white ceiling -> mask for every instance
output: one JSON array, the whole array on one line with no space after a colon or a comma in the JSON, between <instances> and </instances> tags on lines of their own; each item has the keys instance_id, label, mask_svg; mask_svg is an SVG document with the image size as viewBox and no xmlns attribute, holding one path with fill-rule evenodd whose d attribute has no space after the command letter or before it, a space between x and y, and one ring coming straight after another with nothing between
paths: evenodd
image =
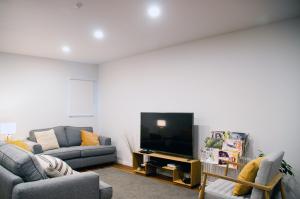
<instances>
[{"instance_id":1,"label":"white ceiling","mask_svg":"<svg viewBox=\"0 0 300 199\"><path fill-rule=\"evenodd\" d=\"M75 6L78 0L0 0L0 52L6 52L90 63L100 63L181 43L210 36L247 28L280 20L300 15L300 0L294 0L168 0L81 0L84 6L78 10ZM152 19L147 16L147 8L152 2L161 6L162 14L158 19ZM95 40L92 35L96 28L100 28L104 31L105 39L101 41ZM68 54L62 53L61 46L65 44L69 45L73 51Z\"/></svg>"}]
</instances>

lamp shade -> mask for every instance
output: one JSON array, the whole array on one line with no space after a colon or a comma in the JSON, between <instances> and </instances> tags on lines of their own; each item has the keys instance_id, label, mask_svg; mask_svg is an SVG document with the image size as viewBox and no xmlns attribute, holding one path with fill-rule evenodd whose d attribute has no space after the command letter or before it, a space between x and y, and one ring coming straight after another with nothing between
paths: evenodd
<instances>
[{"instance_id":1,"label":"lamp shade","mask_svg":"<svg viewBox=\"0 0 300 199\"><path fill-rule=\"evenodd\" d=\"M15 133L16 133L16 123L0 123L0 133L6 135L11 135Z\"/></svg>"}]
</instances>

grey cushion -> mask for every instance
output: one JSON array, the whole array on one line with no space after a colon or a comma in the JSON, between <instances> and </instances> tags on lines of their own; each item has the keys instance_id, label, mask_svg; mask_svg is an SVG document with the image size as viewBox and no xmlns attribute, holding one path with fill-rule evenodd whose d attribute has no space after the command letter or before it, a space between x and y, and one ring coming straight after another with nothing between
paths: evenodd
<instances>
[{"instance_id":1,"label":"grey cushion","mask_svg":"<svg viewBox=\"0 0 300 199\"><path fill-rule=\"evenodd\" d=\"M43 152L42 146L39 144L35 142L28 140L23 141L28 145L34 154L38 154Z\"/></svg>"},{"instance_id":2,"label":"grey cushion","mask_svg":"<svg viewBox=\"0 0 300 199\"><path fill-rule=\"evenodd\" d=\"M29 133L29 140L36 142L36 138L34 133L37 132L44 131L52 129L54 130L56 137L60 147L65 147L69 146L68 144L67 135L66 137L65 127L63 126L57 126L57 127L42 129L31 130Z\"/></svg>"},{"instance_id":3,"label":"grey cushion","mask_svg":"<svg viewBox=\"0 0 300 199\"><path fill-rule=\"evenodd\" d=\"M0 165L2 166L14 174L20 177L26 182L35 181L48 178L44 172L37 161L33 154L29 152L27 152L19 148L9 144L5 144L0 146Z\"/></svg>"},{"instance_id":4,"label":"grey cushion","mask_svg":"<svg viewBox=\"0 0 300 199\"><path fill-rule=\"evenodd\" d=\"M110 154L114 153L116 151L116 147L114 146L105 146L102 145L98 146L82 146L81 149L81 157L87 157L98 156Z\"/></svg>"},{"instance_id":5,"label":"grey cushion","mask_svg":"<svg viewBox=\"0 0 300 199\"><path fill-rule=\"evenodd\" d=\"M66 163L72 167L74 169L82 168L86 167L91 166L108 163L116 162L117 160L117 158L116 153L113 153L113 154L98 156L91 157L81 158L66 160Z\"/></svg>"},{"instance_id":6,"label":"grey cushion","mask_svg":"<svg viewBox=\"0 0 300 199\"><path fill-rule=\"evenodd\" d=\"M69 126L65 127L66 134L68 142L68 146L80 146L81 144L81 130L85 130L88 131L93 132L93 128L91 127L76 127Z\"/></svg>"},{"instance_id":7,"label":"grey cushion","mask_svg":"<svg viewBox=\"0 0 300 199\"><path fill-rule=\"evenodd\" d=\"M219 179L214 182L210 183L205 189L205 199L249 199L250 197L250 195L242 196L234 196L232 195L232 191L235 185L235 183L228 181L220 179Z\"/></svg>"},{"instance_id":8,"label":"grey cushion","mask_svg":"<svg viewBox=\"0 0 300 199\"><path fill-rule=\"evenodd\" d=\"M100 180L99 183L99 198L102 199L111 199L112 197L113 189L112 191L112 186Z\"/></svg>"},{"instance_id":9,"label":"grey cushion","mask_svg":"<svg viewBox=\"0 0 300 199\"><path fill-rule=\"evenodd\" d=\"M111 138L103 136L99 136L100 144L103 145L111 145Z\"/></svg>"},{"instance_id":10,"label":"grey cushion","mask_svg":"<svg viewBox=\"0 0 300 199\"><path fill-rule=\"evenodd\" d=\"M275 175L279 173L279 169L284 155L284 152L280 151L282 152L275 153L268 155L263 159L261 163L256 177L255 182L256 183L260 184L265 185L271 181ZM264 195L263 191L259 190L254 188L251 195L251 199L261 199L265 196Z\"/></svg>"},{"instance_id":11,"label":"grey cushion","mask_svg":"<svg viewBox=\"0 0 300 199\"><path fill-rule=\"evenodd\" d=\"M55 157L59 158L63 160L65 160L79 158L81 157L81 147L79 146L76 146L72 147L68 147L62 148L51 150L46 151L42 154L49 155L51 155Z\"/></svg>"}]
</instances>

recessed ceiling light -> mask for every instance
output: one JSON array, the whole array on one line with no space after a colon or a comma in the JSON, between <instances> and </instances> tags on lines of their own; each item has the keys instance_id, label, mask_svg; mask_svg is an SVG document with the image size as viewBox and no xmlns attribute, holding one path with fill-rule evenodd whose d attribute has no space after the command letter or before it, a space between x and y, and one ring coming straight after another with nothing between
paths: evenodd
<instances>
[{"instance_id":1,"label":"recessed ceiling light","mask_svg":"<svg viewBox=\"0 0 300 199\"><path fill-rule=\"evenodd\" d=\"M161 10L159 6L157 5L151 5L148 9L148 15L152 18L156 18L160 16L161 14Z\"/></svg>"},{"instance_id":2,"label":"recessed ceiling light","mask_svg":"<svg viewBox=\"0 0 300 199\"><path fill-rule=\"evenodd\" d=\"M68 46L62 46L62 51L65 53L70 53L71 52L71 48Z\"/></svg>"},{"instance_id":3,"label":"recessed ceiling light","mask_svg":"<svg viewBox=\"0 0 300 199\"><path fill-rule=\"evenodd\" d=\"M103 39L104 38L104 34L102 30L98 30L94 31L94 34L93 34L96 39Z\"/></svg>"}]
</instances>

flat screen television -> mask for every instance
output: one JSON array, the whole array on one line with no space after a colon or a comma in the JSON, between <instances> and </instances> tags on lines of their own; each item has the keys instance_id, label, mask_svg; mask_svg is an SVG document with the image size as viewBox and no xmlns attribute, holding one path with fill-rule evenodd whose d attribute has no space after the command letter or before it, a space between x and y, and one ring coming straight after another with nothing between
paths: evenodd
<instances>
[{"instance_id":1,"label":"flat screen television","mask_svg":"<svg viewBox=\"0 0 300 199\"><path fill-rule=\"evenodd\" d=\"M159 113L141 112L141 136L140 145L141 149L168 153L186 157L191 158L193 157L193 129L194 113Z\"/></svg>"}]
</instances>

